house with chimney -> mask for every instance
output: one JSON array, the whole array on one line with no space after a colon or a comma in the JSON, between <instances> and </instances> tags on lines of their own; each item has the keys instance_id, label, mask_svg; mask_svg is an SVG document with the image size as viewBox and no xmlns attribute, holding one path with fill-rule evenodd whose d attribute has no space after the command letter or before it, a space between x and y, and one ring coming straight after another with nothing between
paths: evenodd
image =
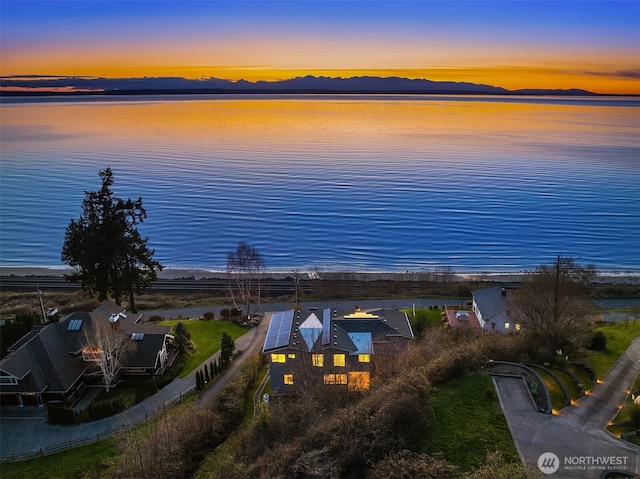
<instances>
[{"instance_id":1,"label":"house with chimney","mask_svg":"<svg viewBox=\"0 0 640 479\"><path fill-rule=\"evenodd\" d=\"M336 309L327 308L320 311L314 308L308 312L293 309L272 314L262 352L267 356L270 367L271 390L276 393L284 394L296 391L300 385L310 381L332 387L343 387L350 391L368 390L374 378L376 357L404 347L414 336L407 314L398 310L387 308L364 311L357 307L354 311L340 312Z\"/></svg>"},{"instance_id":2,"label":"house with chimney","mask_svg":"<svg viewBox=\"0 0 640 479\"><path fill-rule=\"evenodd\" d=\"M505 287L497 286L473 291L472 312L480 326L482 330L495 332L506 333L516 332L521 330L521 325L515 322L509 317L507 308L509 297L513 294L513 290Z\"/></svg>"},{"instance_id":3,"label":"house with chimney","mask_svg":"<svg viewBox=\"0 0 640 479\"><path fill-rule=\"evenodd\" d=\"M159 376L168 368L171 338L170 327L142 323L142 316L128 313L115 303L106 302L92 312L76 312L61 321L33 328L30 332L9 348L9 354L0 361L0 405L37 406L79 399L88 384L101 384L95 361L113 351L102 351L89 347L87 338L91 338L101 324L120 332L124 337L128 351L118 375Z\"/></svg>"}]
</instances>

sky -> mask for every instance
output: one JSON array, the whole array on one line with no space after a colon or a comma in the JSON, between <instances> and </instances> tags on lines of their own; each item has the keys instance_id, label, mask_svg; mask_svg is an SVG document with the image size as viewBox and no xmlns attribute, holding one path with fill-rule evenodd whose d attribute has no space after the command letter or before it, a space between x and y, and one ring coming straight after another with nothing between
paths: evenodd
<instances>
[{"instance_id":1,"label":"sky","mask_svg":"<svg viewBox=\"0 0 640 479\"><path fill-rule=\"evenodd\" d=\"M422 78L438 81L463 81L488 84L509 89L528 88L580 88L599 93L640 94L640 1L543 0L473 1L267 1L162 1L102 1L68 0L64 1L0 0L0 76L33 75L123 77L166 76L258 80L278 80L307 75L342 77L366 75Z\"/></svg>"}]
</instances>

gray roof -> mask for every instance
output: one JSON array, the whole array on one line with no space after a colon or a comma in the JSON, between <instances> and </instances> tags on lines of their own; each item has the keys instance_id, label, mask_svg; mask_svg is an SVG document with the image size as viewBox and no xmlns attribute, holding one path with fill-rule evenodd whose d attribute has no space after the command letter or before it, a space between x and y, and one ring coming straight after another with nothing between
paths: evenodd
<instances>
[{"instance_id":1,"label":"gray roof","mask_svg":"<svg viewBox=\"0 0 640 479\"><path fill-rule=\"evenodd\" d=\"M64 392L69 390L91 365L83 360L80 354L85 342L86 335L90 333L97 321L108 321L110 314L122 312L123 308L111 302L106 302L91 313L75 312L60 322L36 328L11 347L13 351L0 361L0 369L4 374L14 376L20 379L20 384L16 385L4 384L0 385L0 392L41 392L45 390L52 392ZM164 343L166 334L170 332L170 327L135 322L139 316L129 315L121 322L120 327L129 336L134 332L145 332L144 340L133 342L133 351L128 360L129 367L155 367L157 355ZM69 325L74 321L81 321L77 329L69 329Z\"/></svg>"},{"instance_id":2,"label":"gray roof","mask_svg":"<svg viewBox=\"0 0 640 479\"><path fill-rule=\"evenodd\" d=\"M146 334L146 332L142 340L132 340L133 348L126 360L127 367L146 368L155 368L159 351L162 349L165 339L165 334Z\"/></svg>"},{"instance_id":3,"label":"gray roof","mask_svg":"<svg viewBox=\"0 0 640 479\"><path fill-rule=\"evenodd\" d=\"M391 337L403 337L410 338L414 337L407 315L396 309L386 308L361 312L361 317L353 317L354 311L343 312L334 314L333 309L329 309L329 314L315 312L318 320L325 326L325 322L329 317L330 325L329 334L330 340L327 344L323 344L323 335L318 336L312 348L308 348L302 333L300 327L312 313L301 313L300 317L293 321L288 344L275 348L263 348L263 352L267 352L285 349L294 349L314 352L329 349L337 349L349 352L358 352L358 347L349 336L349 333L370 333L373 341L383 341Z\"/></svg>"},{"instance_id":4,"label":"gray roof","mask_svg":"<svg viewBox=\"0 0 640 479\"><path fill-rule=\"evenodd\" d=\"M506 290L507 295L503 296L502 292L504 288L498 286L489 288L472 291L474 301L481 314L483 320L489 322L495 322L500 324L511 321L510 320L507 314L507 298L510 291Z\"/></svg>"}]
</instances>

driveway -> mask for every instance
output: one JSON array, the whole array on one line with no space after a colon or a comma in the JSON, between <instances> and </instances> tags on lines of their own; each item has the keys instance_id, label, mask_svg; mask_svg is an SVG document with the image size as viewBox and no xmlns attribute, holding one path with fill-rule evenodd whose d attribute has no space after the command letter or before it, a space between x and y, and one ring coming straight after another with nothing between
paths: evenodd
<instances>
[{"instance_id":1,"label":"driveway","mask_svg":"<svg viewBox=\"0 0 640 479\"><path fill-rule=\"evenodd\" d=\"M2 460L25 458L41 454L48 454L64 448L100 440L148 419L161 411L170 404L177 401L195 387L195 374L202 365L184 378L177 378L158 392L124 412L98 421L71 426L62 426L50 424L47 420L45 408L16 408L14 415L11 408L3 409L0 418L0 455ZM235 340L236 349L244 351L217 380L214 384L200 395L199 401L205 401L218 392L226 385L248 357L260 353L268 327L269 317L268 312L294 308L294 303L270 303L261 305L260 311L267 313L259 326L250 330L243 336ZM424 308L436 305L461 303L459 299L415 299L301 302L301 309L334 307L342 309L351 309L358 305L363 308L381 307L411 309L414 304L416 308ZM157 314L167 319L182 317L199 317L209 310L219 314L220 309L230 307L222 306L167 310L158 310L142 312L145 319ZM208 364L218 358L219 351L202 363Z\"/></svg>"},{"instance_id":2,"label":"driveway","mask_svg":"<svg viewBox=\"0 0 640 479\"><path fill-rule=\"evenodd\" d=\"M619 405L625 401L628 391L640 370L640 338L636 338L603 379L602 383L594 385L589 394L554 415L543 414L536 411L527 387L522 378L493 376L493 380L497 390L499 399L518 452L522 461L538 473L538 459L545 453L553 453L556 457L547 454L547 468L543 468L546 477L574 479L585 478L598 478L605 469L627 470L636 474L640 474L640 448L616 437L604 429L615 416Z\"/></svg>"}]
</instances>

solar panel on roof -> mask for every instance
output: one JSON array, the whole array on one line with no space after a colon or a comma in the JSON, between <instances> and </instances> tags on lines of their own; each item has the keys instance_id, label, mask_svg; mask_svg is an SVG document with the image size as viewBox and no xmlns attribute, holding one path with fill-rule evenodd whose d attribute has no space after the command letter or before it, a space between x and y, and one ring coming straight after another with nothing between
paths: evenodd
<instances>
[{"instance_id":1,"label":"solar panel on roof","mask_svg":"<svg viewBox=\"0 0 640 479\"><path fill-rule=\"evenodd\" d=\"M70 319L68 326L67 325L67 330L72 331L76 331L80 330L82 324L82 320L80 319L72 319L71 321Z\"/></svg>"},{"instance_id":2,"label":"solar panel on roof","mask_svg":"<svg viewBox=\"0 0 640 479\"><path fill-rule=\"evenodd\" d=\"M323 323L322 344L325 345L330 344L331 340L331 332L330 328L331 318L331 308L327 308L323 310Z\"/></svg>"},{"instance_id":3,"label":"solar panel on roof","mask_svg":"<svg viewBox=\"0 0 640 479\"><path fill-rule=\"evenodd\" d=\"M273 314L271 320L264 345L264 350L282 347L288 344L294 315L294 310L285 311Z\"/></svg>"}]
</instances>

